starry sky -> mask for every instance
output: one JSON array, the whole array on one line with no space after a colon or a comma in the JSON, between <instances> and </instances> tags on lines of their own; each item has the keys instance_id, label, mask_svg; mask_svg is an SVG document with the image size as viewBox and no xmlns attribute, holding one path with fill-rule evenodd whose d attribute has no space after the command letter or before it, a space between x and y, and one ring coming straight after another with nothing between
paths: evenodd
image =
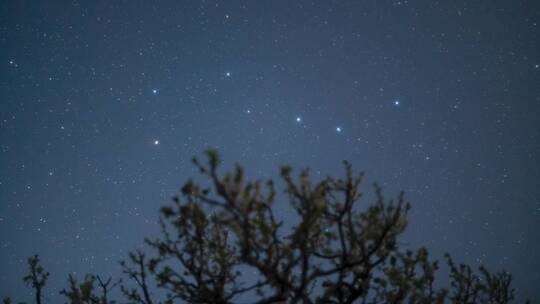
<instances>
[{"instance_id":1,"label":"starry sky","mask_svg":"<svg viewBox=\"0 0 540 304\"><path fill-rule=\"evenodd\" d=\"M51 275L45 299L49 303L61 301L58 292L69 272L119 275L118 261L142 243L144 236L156 236L158 208L174 194L188 177L197 176L190 159L210 147L219 148L226 169L236 161L244 165L250 178L276 178L280 164L311 168L314 178L342 174L341 160L350 160L357 171L365 171L369 181L378 181L389 196L404 190L412 205L410 225L402 243L410 247L428 246L435 259L449 251L457 261L512 271L519 296L539 301L540 270L540 36L540 4L536 1L409 1L405 0L327 1L11 1L0 2L0 296L12 295L17 300L31 299L22 281L27 256L38 252ZM293 212L284 205L276 211L285 221Z\"/></svg>"}]
</instances>

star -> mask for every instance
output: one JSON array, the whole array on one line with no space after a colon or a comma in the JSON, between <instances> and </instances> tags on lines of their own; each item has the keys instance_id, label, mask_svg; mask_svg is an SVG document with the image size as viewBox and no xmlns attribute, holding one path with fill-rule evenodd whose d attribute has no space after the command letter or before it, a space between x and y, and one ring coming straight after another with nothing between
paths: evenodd
<instances>
[{"instance_id":1,"label":"star","mask_svg":"<svg viewBox=\"0 0 540 304\"><path fill-rule=\"evenodd\" d=\"M158 92L158 90L157 89L153 89L152 92L153 94L157 94Z\"/></svg>"},{"instance_id":2,"label":"star","mask_svg":"<svg viewBox=\"0 0 540 304\"><path fill-rule=\"evenodd\" d=\"M156 141L155 139L153 143L155 144L153 145L159 145L160 143L160 141L156 139Z\"/></svg>"},{"instance_id":3,"label":"star","mask_svg":"<svg viewBox=\"0 0 540 304\"><path fill-rule=\"evenodd\" d=\"M339 126L337 127L336 128L336 132L341 133L342 132L342 128Z\"/></svg>"},{"instance_id":4,"label":"star","mask_svg":"<svg viewBox=\"0 0 540 304\"><path fill-rule=\"evenodd\" d=\"M231 77L231 72L226 72L225 75L227 77Z\"/></svg>"},{"instance_id":5,"label":"star","mask_svg":"<svg viewBox=\"0 0 540 304\"><path fill-rule=\"evenodd\" d=\"M398 106L400 106L400 100L394 100L393 103L393 105L397 107Z\"/></svg>"},{"instance_id":6,"label":"star","mask_svg":"<svg viewBox=\"0 0 540 304\"><path fill-rule=\"evenodd\" d=\"M297 118L296 116L296 121L297 123L301 123L302 121L302 117L298 116Z\"/></svg>"}]
</instances>

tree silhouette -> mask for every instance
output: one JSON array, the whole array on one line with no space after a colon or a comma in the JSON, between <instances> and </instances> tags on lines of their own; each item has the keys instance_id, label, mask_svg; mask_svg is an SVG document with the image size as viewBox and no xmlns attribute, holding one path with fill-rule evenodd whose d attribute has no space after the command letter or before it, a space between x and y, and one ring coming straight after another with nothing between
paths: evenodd
<instances>
[{"instance_id":1,"label":"tree silhouette","mask_svg":"<svg viewBox=\"0 0 540 304\"><path fill-rule=\"evenodd\" d=\"M121 265L127 284L122 283L120 289L127 303L149 304L190 303L232 303L249 297L251 303L443 303L511 303L514 297L510 274L506 272L491 273L483 266L476 271L468 265L456 265L448 254L445 258L450 271L450 285L446 288L435 287L434 283L439 263L430 259L426 247L414 250L399 247L398 239L407 227L407 214L410 207L402 193L394 200L385 198L380 187L374 184L375 202L362 207L358 203L364 194L359 190L364 174L354 175L350 164L345 161L345 178L329 178L313 183L308 170L302 170L297 178L293 178L291 167L283 167L280 174L285 186L283 198L276 192L273 181L246 181L241 167L237 165L231 172L221 175L218 171L220 161L216 151L209 150L205 164L194 158L194 164L209 182L205 187L189 179L181 189L181 193L160 210L161 236L146 240L149 250L131 252ZM70 275L68 289L61 292L73 304L111 304L118 303L107 299L109 291L120 283L89 275L80 284ZM36 304L41 302L41 290L48 276L36 256L29 259L30 275L23 279L36 290ZM278 197L287 199L295 216L286 223L275 214L273 206ZM102 294L96 295L96 282Z\"/></svg>"},{"instance_id":2,"label":"tree silhouette","mask_svg":"<svg viewBox=\"0 0 540 304\"><path fill-rule=\"evenodd\" d=\"M35 294L35 300L37 304L42 304L42 292L46 282L49 275L40 264L40 260L38 254L28 258L29 274L22 279L28 285L32 287L35 291L34 296Z\"/></svg>"},{"instance_id":3,"label":"tree silhouette","mask_svg":"<svg viewBox=\"0 0 540 304\"><path fill-rule=\"evenodd\" d=\"M129 252L129 260L119 262L123 269L123 273L128 276L130 280L134 281L139 289L135 288L129 288L123 285L121 287L122 292L130 302L140 304L153 304L148 281L148 267L145 253L141 251Z\"/></svg>"},{"instance_id":4,"label":"tree silhouette","mask_svg":"<svg viewBox=\"0 0 540 304\"><path fill-rule=\"evenodd\" d=\"M108 296L110 291L120 284L120 281L113 282L111 277L104 281L100 276L86 275L81 283L78 282L74 276L70 274L68 278L69 288L61 291L60 294L61 294L68 298L71 304L116 304L116 301L109 301ZM96 280L97 282L97 286L101 292L100 294L96 294Z\"/></svg>"}]
</instances>

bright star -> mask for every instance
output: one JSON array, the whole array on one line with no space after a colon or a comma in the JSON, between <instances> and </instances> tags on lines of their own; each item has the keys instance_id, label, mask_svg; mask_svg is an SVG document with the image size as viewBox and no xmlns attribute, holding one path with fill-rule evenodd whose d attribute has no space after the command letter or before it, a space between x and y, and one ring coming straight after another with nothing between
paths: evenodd
<instances>
[{"instance_id":1,"label":"bright star","mask_svg":"<svg viewBox=\"0 0 540 304\"><path fill-rule=\"evenodd\" d=\"M341 133L342 132L342 128L338 126L337 128L336 126L336 132Z\"/></svg>"},{"instance_id":2,"label":"bright star","mask_svg":"<svg viewBox=\"0 0 540 304\"><path fill-rule=\"evenodd\" d=\"M154 145L159 145L160 141L158 140L154 140Z\"/></svg>"},{"instance_id":3,"label":"bright star","mask_svg":"<svg viewBox=\"0 0 540 304\"><path fill-rule=\"evenodd\" d=\"M153 89L152 92L153 94L157 94L158 92L158 90L157 89Z\"/></svg>"},{"instance_id":4,"label":"bright star","mask_svg":"<svg viewBox=\"0 0 540 304\"><path fill-rule=\"evenodd\" d=\"M302 118L300 117L296 117L296 122L298 123L302 122Z\"/></svg>"},{"instance_id":5,"label":"bright star","mask_svg":"<svg viewBox=\"0 0 540 304\"><path fill-rule=\"evenodd\" d=\"M393 103L394 106L399 106L400 105L400 101L398 100L394 100Z\"/></svg>"},{"instance_id":6,"label":"bright star","mask_svg":"<svg viewBox=\"0 0 540 304\"><path fill-rule=\"evenodd\" d=\"M225 75L226 77L230 77L231 76L231 72L226 72Z\"/></svg>"}]
</instances>

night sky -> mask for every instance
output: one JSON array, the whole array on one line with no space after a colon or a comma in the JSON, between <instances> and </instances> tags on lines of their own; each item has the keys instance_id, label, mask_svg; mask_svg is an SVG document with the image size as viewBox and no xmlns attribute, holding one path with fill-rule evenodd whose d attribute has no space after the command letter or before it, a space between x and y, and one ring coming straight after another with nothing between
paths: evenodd
<instances>
[{"instance_id":1,"label":"night sky","mask_svg":"<svg viewBox=\"0 0 540 304\"><path fill-rule=\"evenodd\" d=\"M402 243L413 248L426 245L437 260L448 250L457 261L512 271L518 295L540 301L540 112L540 3L534 1L140 1L1 1L0 7L0 296L10 295L16 300L31 300L29 291L22 281L27 257L38 252L51 275L45 301L58 303L69 272L120 275L119 259L142 244L143 237L157 235L158 210L190 176L198 176L190 160L211 146L219 149L227 170L235 161L245 165L249 178L276 178L281 164L311 168L314 179L343 174L342 159L350 160L357 171L365 171L369 180L362 189L371 192L370 182L379 181L388 197L404 190L412 205L410 224ZM294 213L284 204L275 211L285 220Z\"/></svg>"}]
</instances>

